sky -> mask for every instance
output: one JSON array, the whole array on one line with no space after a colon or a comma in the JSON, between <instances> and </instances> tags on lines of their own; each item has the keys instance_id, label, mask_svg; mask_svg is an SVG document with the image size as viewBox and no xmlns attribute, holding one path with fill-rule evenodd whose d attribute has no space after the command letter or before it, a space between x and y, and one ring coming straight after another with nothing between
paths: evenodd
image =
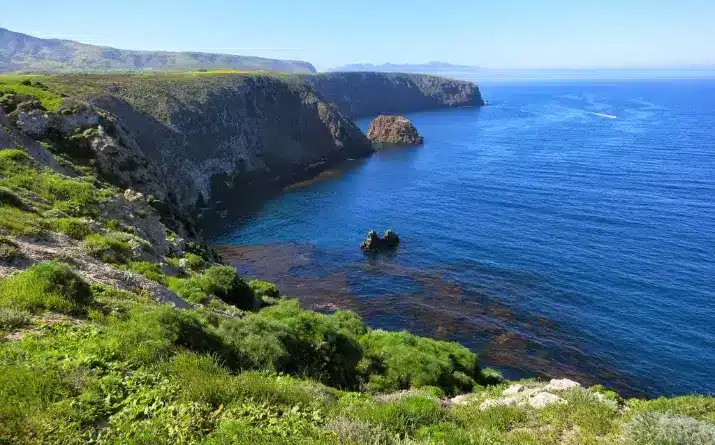
<instances>
[{"instance_id":1,"label":"sky","mask_svg":"<svg viewBox=\"0 0 715 445\"><path fill-rule=\"evenodd\" d=\"M715 64L715 0L459 0L251 0L116 0L112 1L40 0L0 0L0 27L44 38L61 38L126 49L215 52L309 61L321 70L351 63L420 63L438 61L491 68L576 68L665 67Z\"/></svg>"}]
</instances>

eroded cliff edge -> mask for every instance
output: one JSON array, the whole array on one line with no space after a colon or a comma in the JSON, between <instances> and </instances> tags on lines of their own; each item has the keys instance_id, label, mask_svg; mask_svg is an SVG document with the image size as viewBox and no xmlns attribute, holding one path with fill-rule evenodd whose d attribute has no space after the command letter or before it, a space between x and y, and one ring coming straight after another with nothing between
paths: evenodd
<instances>
[{"instance_id":1,"label":"eroded cliff edge","mask_svg":"<svg viewBox=\"0 0 715 445\"><path fill-rule=\"evenodd\" d=\"M194 210L216 200L217 193L236 201L254 192L281 187L310 177L347 159L362 157L371 154L374 148L350 117L394 110L407 111L453 106L479 105L483 103L477 85L432 76L373 73L335 73L307 77L301 76L239 73L231 74L210 72L154 75L64 75L35 77L28 85L17 87L34 89L42 98L41 103L23 98L21 93L7 93L3 100L17 103L5 110L11 125L23 139L16 135L6 146L35 146L35 152L41 153L35 141L44 141L48 147L70 147L103 177L122 187L135 189L173 206L182 214L192 214Z\"/></svg>"},{"instance_id":2,"label":"eroded cliff edge","mask_svg":"<svg viewBox=\"0 0 715 445\"><path fill-rule=\"evenodd\" d=\"M334 72L304 76L304 78L318 93L323 99L335 103L341 111L353 117L371 117L380 114L395 114L442 108L484 106L485 102L477 85L471 82L457 80L449 78L423 74L359 72Z\"/></svg>"}]
</instances>

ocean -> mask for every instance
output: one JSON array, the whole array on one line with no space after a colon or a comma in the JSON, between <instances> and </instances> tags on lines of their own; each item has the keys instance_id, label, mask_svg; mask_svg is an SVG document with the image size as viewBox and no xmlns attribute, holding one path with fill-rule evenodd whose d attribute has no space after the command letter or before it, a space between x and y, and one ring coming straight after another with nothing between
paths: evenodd
<instances>
[{"instance_id":1,"label":"ocean","mask_svg":"<svg viewBox=\"0 0 715 445\"><path fill-rule=\"evenodd\" d=\"M601 383L631 396L715 392L715 80L656 80L650 81L493 83L480 86L489 106L406 114L426 138L424 146L386 149L365 160L355 160L308 183L299 184L265 200L204 223L213 243L224 245L220 252L244 274L277 282L284 293L300 298L307 307L327 311L344 308L358 312L371 327L412 332L461 343L480 354L481 366L499 368L508 378L567 376L588 384ZM382 230L395 229L402 241L398 251L373 257L364 255L358 247L369 229ZM358 121L366 131L370 119Z\"/></svg>"}]
</instances>

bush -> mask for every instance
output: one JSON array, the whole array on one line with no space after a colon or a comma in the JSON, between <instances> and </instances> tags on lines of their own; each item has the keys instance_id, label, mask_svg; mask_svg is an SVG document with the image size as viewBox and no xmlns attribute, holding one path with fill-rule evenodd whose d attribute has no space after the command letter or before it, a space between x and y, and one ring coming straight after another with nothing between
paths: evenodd
<instances>
[{"instance_id":1,"label":"bush","mask_svg":"<svg viewBox=\"0 0 715 445\"><path fill-rule=\"evenodd\" d=\"M411 435L421 427L437 423L446 418L446 412L441 409L437 400L418 396L409 396L388 404L369 402L360 402L349 405L343 409L344 416L352 419L366 421L402 437Z\"/></svg>"},{"instance_id":2,"label":"bush","mask_svg":"<svg viewBox=\"0 0 715 445\"><path fill-rule=\"evenodd\" d=\"M629 401L630 408L636 413L651 412L665 413L691 417L700 420L708 421L715 424L715 398L699 395L691 395L687 396L674 397L670 398L662 397L652 400L638 400L634 399Z\"/></svg>"},{"instance_id":3,"label":"bush","mask_svg":"<svg viewBox=\"0 0 715 445\"><path fill-rule=\"evenodd\" d=\"M193 253L186 253L183 258L184 261L181 261L181 263L186 265L184 266L193 271L198 271L202 269L205 265L205 260L200 256Z\"/></svg>"},{"instance_id":4,"label":"bush","mask_svg":"<svg viewBox=\"0 0 715 445\"><path fill-rule=\"evenodd\" d=\"M43 310L50 310L62 313L72 313L83 312L92 301L92 294L89 285L65 264L50 261L36 264L26 270L7 279L0 284L0 306L36 312Z\"/></svg>"},{"instance_id":5,"label":"bush","mask_svg":"<svg viewBox=\"0 0 715 445\"><path fill-rule=\"evenodd\" d=\"M280 298L280 295L278 289L275 284L263 281L257 280L251 280L248 284L258 298L265 299L265 298L272 299L276 299Z\"/></svg>"},{"instance_id":6,"label":"bush","mask_svg":"<svg viewBox=\"0 0 715 445\"><path fill-rule=\"evenodd\" d=\"M89 224L81 219L77 218L61 218L51 222L51 226L56 230L76 240L82 240L92 233L92 230Z\"/></svg>"},{"instance_id":7,"label":"bush","mask_svg":"<svg viewBox=\"0 0 715 445\"><path fill-rule=\"evenodd\" d=\"M124 263L131 259L132 255L131 245L125 241L112 234L106 235L94 233L87 236L83 243L83 247L88 253L104 262L111 263Z\"/></svg>"},{"instance_id":8,"label":"bush","mask_svg":"<svg viewBox=\"0 0 715 445\"><path fill-rule=\"evenodd\" d=\"M9 239L4 237L0 237L0 261L4 261L8 263L11 263L16 260L21 259L25 257L16 243Z\"/></svg>"},{"instance_id":9,"label":"bush","mask_svg":"<svg viewBox=\"0 0 715 445\"><path fill-rule=\"evenodd\" d=\"M182 347L197 352L212 352L220 355L226 359L230 360L230 352L223 344L220 338L213 334L208 327L195 312L167 307L163 307L153 310L136 310L127 321L116 322L108 327L106 333L96 345L96 352L102 356L104 360L119 359L138 364L150 365L158 363L168 359Z\"/></svg>"},{"instance_id":10,"label":"bush","mask_svg":"<svg viewBox=\"0 0 715 445\"><path fill-rule=\"evenodd\" d=\"M153 263L145 261L139 261L137 262L132 262L129 267L132 272L138 273L144 276L149 279L157 282L166 286L168 282L168 277L164 273L161 267L158 263Z\"/></svg>"},{"instance_id":11,"label":"bush","mask_svg":"<svg viewBox=\"0 0 715 445\"><path fill-rule=\"evenodd\" d=\"M198 279L198 283L202 289L208 293L215 295L224 301L237 307L243 309L255 309L260 305L253 291L244 280L239 277L235 269L230 266L214 266L207 269Z\"/></svg>"},{"instance_id":12,"label":"bush","mask_svg":"<svg viewBox=\"0 0 715 445\"><path fill-rule=\"evenodd\" d=\"M242 366L247 369L256 369L283 372L310 377L329 385L339 387L354 387L359 383L355 368L363 354L355 333L364 328L357 317L351 314L340 313L329 316L301 309L296 301L283 301L277 305L255 314L249 314L240 319L227 319L220 324L217 333L236 351Z\"/></svg>"},{"instance_id":13,"label":"bush","mask_svg":"<svg viewBox=\"0 0 715 445\"><path fill-rule=\"evenodd\" d=\"M433 340L412 335L407 332L387 332L380 329L366 333L360 340L365 350L366 356L360 366L362 371L370 376L366 388L371 391L387 392L424 386L436 386L442 388L448 395L471 391L480 375L477 356L459 344Z\"/></svg>"},{"instance_id":14,"label":"bush","mask_svg":"<svg viewBox=\"0 0 715 445\"><path fill-rule=\"evenodd\" d=\"M16 329L24 326L30 323L30 315L27 311L18 310L10 308L0 308L0 329L9 330Z\"/></svg>"},{"instance_id":15,"label":"bush","mask_svg":"<svg viewBox=\"0 0 715 445\"><path fill-rule=\"evenodd\" d=\"M624 435L628 444L639 445L712 445L715 441L715 426L689 417L652 412L647 412L636 415L624 428Z\"/></svg>"},{"instance_id":16,"label":"bush","mask_svg":"<svg viewBox=\"0 0 715 445\"><path fill-rule=\"evenodd\" d=\"M210 296L202 287L200 280L194 277L187 279L175 277L167 277L169 288L182 298L189 301L200 304L206 304L209 302Z\"/></svg>"},{"instance_id":17,"label":"bush","mask_svg":"<svg viewBox=\"0 0 715 445\"><path fill-rule=\"evenodd\" d=\"M10 189L4 186L0 186L0 203L5 204L22 209L24 209L25 205L23 201L17 193Z\"/></svg>"}]
</instances>

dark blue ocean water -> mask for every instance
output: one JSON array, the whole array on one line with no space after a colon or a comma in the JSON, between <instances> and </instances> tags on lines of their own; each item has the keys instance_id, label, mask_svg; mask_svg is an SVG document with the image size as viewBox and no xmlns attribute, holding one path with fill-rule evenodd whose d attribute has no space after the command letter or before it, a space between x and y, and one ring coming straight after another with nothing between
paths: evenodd
<instances>
[{"instance_id":1,"label":"dark blue ocean water","mask_svg":"<svg viewBox=\"0 0 715 445\"><path fill-rule=\"evenodd\" d=\"M715 81L633 81L605 83L492 84L481 86L489 107L408 114L426 139L422 147L383 150L365 161L352 163L322 180L296 187L240 214L206 224L216 243L238 245L223 252L242 272L278 281L286 292L301 297L307 305L327 310L342 306L358 311L371 326L407 330L460 342L482 354L483 364L498 367L511 377L568 375L589 383L601 382L625 392L655 395L666 393L715 392ZM381 231L392 227L403 239L397 253L368 259L357 247L369 229ZM358 122L365 129L370 120Z\"/></svg>"}]
</instances>

